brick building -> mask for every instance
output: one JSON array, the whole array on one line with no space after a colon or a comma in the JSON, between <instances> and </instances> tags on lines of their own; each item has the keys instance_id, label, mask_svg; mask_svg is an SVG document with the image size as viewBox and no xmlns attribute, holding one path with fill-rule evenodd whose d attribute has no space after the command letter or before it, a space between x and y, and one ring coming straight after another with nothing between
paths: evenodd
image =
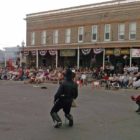
<instances>
[{"instance_id":1,"label":"brick building","mask_svg":"<svg viewBox=\"0 0 140 140\"><path fill-rule=\"evenodd\" d=\"M27 46L24 52L27 57L27 64L33 65L37 67L43 65L47 66L51 65L56 67L61 66L72 65L70 66L84 67L101 66L105 67L106 61L110 62L112 64L116 67L120 65L122 66L136 64L140 65L139 56L140 58L140 14L140 0L119 0L99 3L67 8L62 9L36 13L28 14L26 15L27 29Z\"/></svg>"}]
</instances>

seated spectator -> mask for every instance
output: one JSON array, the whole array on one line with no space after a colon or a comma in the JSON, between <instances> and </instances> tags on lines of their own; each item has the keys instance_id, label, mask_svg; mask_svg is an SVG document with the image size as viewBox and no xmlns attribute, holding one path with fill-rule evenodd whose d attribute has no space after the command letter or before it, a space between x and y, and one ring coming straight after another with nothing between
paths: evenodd
<instances>
[{"instance_id":1,"label":"seated spectator","mask_svg":"<svg viewBox=\"0 0 140 140\"><path fill-rule=\"evenodd\" d=\"M122 80L123 84L123 87L126 88L128 87L129 79L129 77L127 73L124 73L123 82Z\"/></svg>"},{"instance_id":2,"label":"seated spectator","mask_svg":"<svg viewBox=\"0 0 140 140\"><path fill-rule=\"evenodd\" d=\"M136 90L137 89L140 87L140 75L139 72L136 76L135 81L133 81L133 86Z\"/></svg>"},{"instance_id":3,"label":"seated spectator","mask_svg":"<svg viewBox=\"0 0 140 140\"><path fill-rule=\"evenodd\" d=\"M108 77L107 73L105 73L100 81L101 87L104 83L106 86L109 79L109 75Z\"/></svg>"}]
</instances>

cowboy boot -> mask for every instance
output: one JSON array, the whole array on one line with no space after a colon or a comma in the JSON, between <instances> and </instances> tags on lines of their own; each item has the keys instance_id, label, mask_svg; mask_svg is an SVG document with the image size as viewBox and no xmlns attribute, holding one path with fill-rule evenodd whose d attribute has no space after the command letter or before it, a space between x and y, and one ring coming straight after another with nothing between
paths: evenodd
<instances>
[{"instance_id":1,"label":"cowboy boot","mask_svg":"<svg viewBox=\"0 0 140 140\"><path fill-rule=\"evenodd\" d=\"M69 126L73 126L73 116L70 114L65 114L65 116L69 121Z\"/></svg>"},{"instance_id":2,"label":"cowboy boot","mask_svg":"<svg viewBox=\"0 0 140 140\"><path fill-rule=\"evenodd\" d=\"M62 126L62 122L60 118L57 113L53 112L54 113L51 113L52 118L54 122L55 123L57 123L53 126L56 128L60 128L58 127Z\"/></svg>"}]
</instances>

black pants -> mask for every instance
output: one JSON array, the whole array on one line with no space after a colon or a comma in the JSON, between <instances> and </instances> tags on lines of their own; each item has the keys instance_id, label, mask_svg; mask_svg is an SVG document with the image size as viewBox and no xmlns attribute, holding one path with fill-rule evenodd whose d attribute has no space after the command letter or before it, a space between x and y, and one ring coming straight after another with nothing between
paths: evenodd
<instances>
[{"instance_id":1,"label":"black pants","mask_svg":"<svg viewBox=\"0 0 140 140\"><path fill-rule=\"evenodd\" d=\"M71 107L72 103L72 99L60 99L58 100L57 100L51 110L51 113L55 113L53 112L57 113L60 109L64 109L63 110L65 114L66 116L66 114L70 114Z\"/></svg>"}]
</instances>

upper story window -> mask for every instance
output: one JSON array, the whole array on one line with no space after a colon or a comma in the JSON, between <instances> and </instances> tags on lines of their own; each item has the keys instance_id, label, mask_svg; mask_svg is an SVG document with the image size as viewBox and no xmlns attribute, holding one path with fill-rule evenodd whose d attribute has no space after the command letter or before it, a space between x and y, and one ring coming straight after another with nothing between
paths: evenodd
<instances>
[{"instance_id":1,"label":"upper story window","mask_svg":"<svg viewBox=\"0 0 140 140\"><path fill-rule=\"evenodd\" d=\"M132 23L130 23L129 26L129 39L131 40L135 40L136 38L136 23L134 22Z\"/></svg>"},{"instance_id":2,"label":"upper story window","mask_svg":"<svg viewBox=\"0 0 140 140\"><path fill-rule=\"evenodd\" d=\"M41 34L41 44L44 45L46 44L46 34L47 36L46 31L42 31Z\"/></svg>"},{"instance_id":3,"label":"upper story window","mask_svg":"<svg viewBox=\"0 0 140 140\"><path fill-rule=\"evenodd\" d=\"M83 42L84 32L84 27L79 27L78 30L78 42Z\"/></svg>"},{"instance_id":4,"label":"upper story window","mask_svg":"<svg viewBox=\"0 0 140 140\"><path fill-rule=\"evenodd\" d=\"M110 24L105 24L104 31L104 40L106 41L110 41L110 34L111 28Z\"/></svg>"},{"instance_id":5,"label":"upper story window","mask_svg":"<svg viewBox=\"0 0 140 140\"><path fill-rule=\"evenodd\" d=\"M125 24L119 24L118 27L118 40L124 40L125 38Z\"/></svg>"},{"instance_id":6,"label":"upper story window","mask_svg":"<svg viewBox=\"0 0 140 140\"><path fill-rule=\"evenodd\" d=\"M31 32L31 45L35 45L35 32Z\"/></svg>"},{"instance_id":7,"label":"upper story window","mask_svg":"<svg viewBox=\"0 0 140 140\"><path fill-rule=\"evenodd\" d=\"M58 30L55 30L53 33L53 44L58 44Z\"/></svg>"},{"instance_id":8,"label":"upper story window","mask_svg":"<svg viewBox=\"0 0 140 140\"><path fill-rule=\"evenodd\" d=\"M93 25L92 28L92 41L97 41L98 30L98 26L97 25Z\"/></svg>"},{"instance_id":9,"label":"upper story window","mask_svg":"<svg viewBox=\"0 0 140 140\"><path fill-rule=\"evenodd\" d=\"M66 29L65 34L65 43L70 43L71 39L71 29Z\"/></svg>"}]
</instances>

